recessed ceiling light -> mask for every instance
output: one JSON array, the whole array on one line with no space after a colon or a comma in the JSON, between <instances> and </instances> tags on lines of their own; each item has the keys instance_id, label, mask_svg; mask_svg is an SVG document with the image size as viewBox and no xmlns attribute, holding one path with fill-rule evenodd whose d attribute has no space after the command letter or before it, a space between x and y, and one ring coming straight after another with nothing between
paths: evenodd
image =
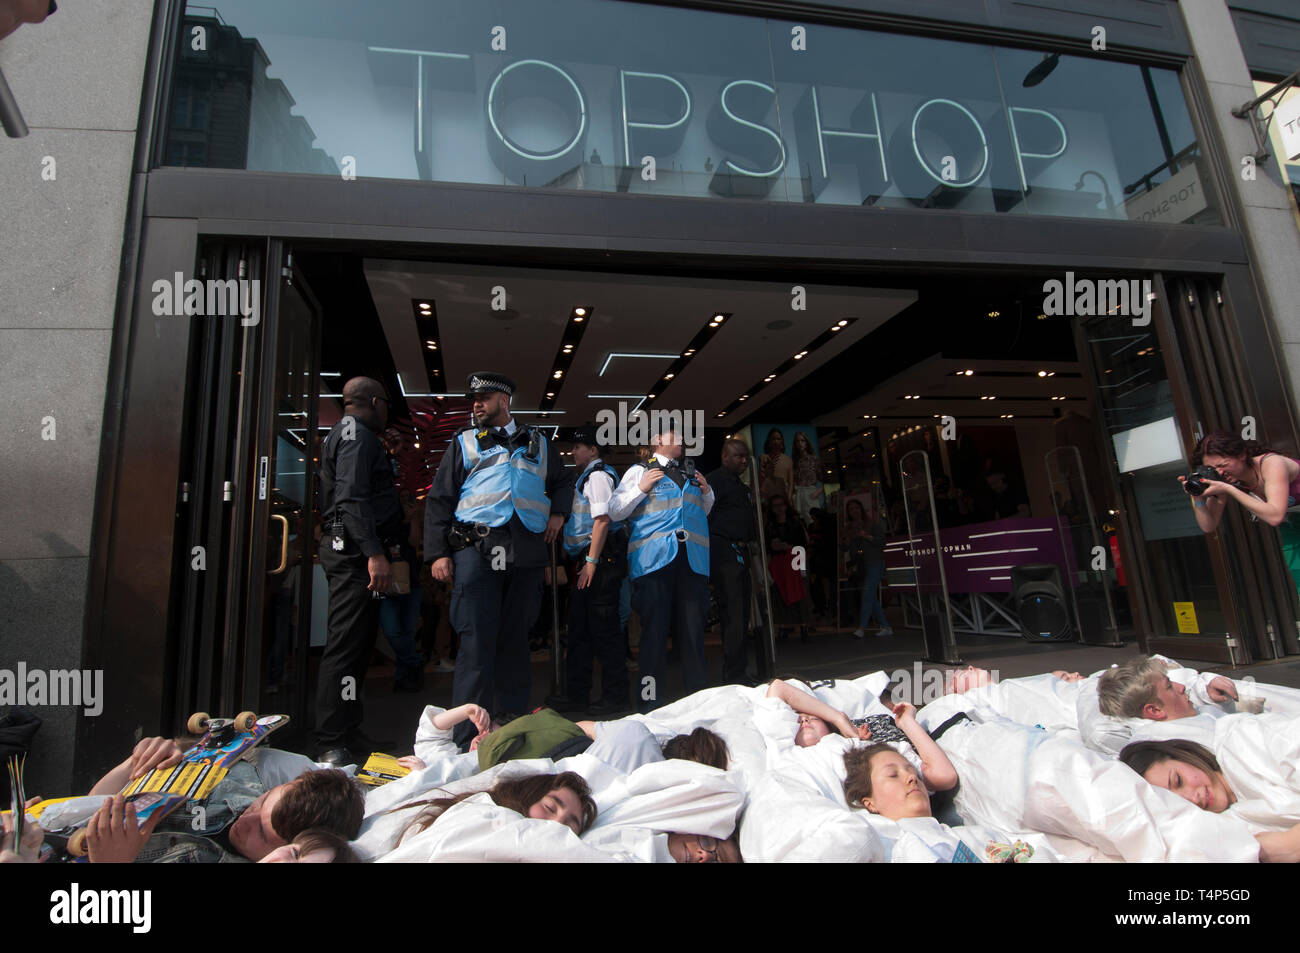
<instances>
[{"instance_id":1,"label":"recessed ceiling light","mask_svg":"<svg viewBox=\"0 0 1300 953\"><path fill-rule=\"evenodd\" d=\"M562 377L563 371L561 370L556 370L553 374L553 379L559 379Z\"/></svg>"},{"instance_id":2,"label":"recessed ceiling light","mask_svg":"<svg viewBox=\"0 0 1300 953\"><path fill-rule=\"evenodd\" d=\"M587 313L587 309L580 307L574 309L574 313L578 318L584 317Z\"/></svg>"},{"instance_id":3,"label":"recessed ceiling light","mask_svg":"<svg viewBox=\"0 0 1300 953\"><path fill-rule=\"evenodd\" d=\"M849 323L847 319L843 319L838 322L838 327L845 327Z\"/></svg>"},{"instance_id":4,"label":"recessed ceiling light","mask_svg":"<svg viewBox=\"0 0 1300 953\"><path fill-rule=\"evenodd\" d=\"M695 349L689 349L683 353L682 357L689 357L695 353Z\"/></svg>"},{"instance_id":5,"label":"recessed ceiling light","mask_svg":"<svg viewBox=\"0 0 1300 953\"><path fill-rule=\"evenodd\" d=\"M551 398L555 397L554 392L547 392L545 397Z\"/></svg>"},{"instance_id":6,"label":"recessed ceiling light","mask_svg":"<svg viewBox=\"0 0 1300 953\"><path fill-rule=\"evenodd\" d=\"M1044 378L1054 376L1055 371L1042 370L1037 371L1037 377Z\"/></svg>"},{"instance_id":7,"label":"recessed ceiling light","mask_svg":"<svg viewBox=\"0 0 1300 953\"><path fill-rule=\"evenodd\" d=\"M838 325L833 325L835 326L831 326L829 330L832 332L836 332L842 329L842 326Z\"/></svg>"},{"instance_id":8,"label":"recessed ceiling light","mask_svg":"<svg viewBox=\"0 0 1300 953\"><path fill-rule=\"evenodd\" d=\"M721 313L714 313L713 320L720 323L725 319L725 315Z\"/></svg>"},{"instance_id":9,"label":"recessed ceiling light","mask_svg":"<svg viewBox=\"0 0 1300 953\"><path fill-rule=\"evenodd\" d=\"M675 375L671 373L669 373L664 376L664 380L669 380L673 379Z\"/></svg>"},{"instance_id":10,"label":"recessed ceiling light","mask_svg":"<svg viewBox=\"0 0 1300 953\"><path fill-rule=\"evenodd\" d=\"M1000 316L1000 311L995 310L988 312L988 318L996 318Z\"/></svg>"}]
</instances>

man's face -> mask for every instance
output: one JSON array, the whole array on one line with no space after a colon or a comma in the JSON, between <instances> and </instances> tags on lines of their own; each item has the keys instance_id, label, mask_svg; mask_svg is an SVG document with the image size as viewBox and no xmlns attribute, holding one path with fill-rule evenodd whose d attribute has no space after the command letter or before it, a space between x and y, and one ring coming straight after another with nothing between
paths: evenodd
<instances>
[{"instance_id":1,"label":"man's face","mask_svg":"<svg viewBox=\"0 0 1300 953\"><path fill-rule=\"evenodd\" d=\"M668 835L668 850L676 863L741 863L740 851L733 837L723 841L699 835L672 833Z\"/></svg>"},{"instance_id":2,"label":"man's face","mask_svg":"<svg viewBox=\"0 0 1300 953\"><path fill-rule=\"evenodd\" d=\"M1153 704L1149 703L1143 708L1142 716L1146 719L1160 721L1171 720L1193 716L1198 713L1187 696L1183 686L1170 680L1167 676L1156 675L1154 687L1157 697L1157 702Z\"/></svg>"},{"instance_id":3,"label":"man's face","mask_svg":"<svg viewBox=\"0 0 1300 953\"><path fill-rule=\"evenodd\" d=\"M229 839L231 846L240 854L250 860L259 861L271 851L288 843L285 839L279 836L271 825L271 816L285 792L294 781L271 788L255 800L240 816L230 828Z\"/></svg>"},{"instance_id":4,"label":"man's face","mask_svg":"<svg viewBox=\"0 0 1300 953\"><path fill-rule=\"evenodd\" d=\"M725 445L722 452L721 462L723 467L730 472L737 475L743 472L748 465L748 453L745 449L731 445Z\"/></svg>"},{"instance_id":5,"label":"man's face","mask_svg":"<svg viewBox=\"0 0 1300 953\"><path fill-rule=\"evenodd\" d=\"M473 396L472 417L475 427L494 426L504 426L508 419L509 400L507 395L499 391L478 392Z\"/></svg>"}]
</instances>

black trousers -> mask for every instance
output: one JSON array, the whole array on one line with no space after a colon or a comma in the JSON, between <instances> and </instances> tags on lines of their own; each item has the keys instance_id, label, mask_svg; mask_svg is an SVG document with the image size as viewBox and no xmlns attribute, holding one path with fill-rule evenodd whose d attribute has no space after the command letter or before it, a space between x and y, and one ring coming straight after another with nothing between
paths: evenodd
<instances>
[{"instance_id":1,"label":"black trousers","mask_svg":"<svg viewBox=\"0 0 1300 953\"><path fill-rule=\"evenodd\" d=\"M450 623L461 638L453 680L452 707L472 702L486 708L492 716L527 713L532 689L528 634L538 616L542 601L543 567L513 567L497 570L473 546L453 553L454 583L450 607ZM475 732L472 722L466 721L456 727L452 737L459 745L468 742Z\"/></svg>"},{"instance_id":2,"label":"black trousers","mask_svg":"<svg viewBox=\"0 0 1300 953\"><path fill-rule=\"evenodd\" d=\"M581 703L590 701L593 656L600 660L602 701L623 704L628 700L628 683L625 646L619 615L619 603L622 582L626 575L625 564L612 566L602 563L597 566L590 586L584 589L576 588L577 575L586 563L581 558L571 566L570 575L575 584L570 588L567 647L567 695Z\"/></svg>"},{"instance_id":3,"label":"black trousers","mask_svg":"<svg viewBox=\"0 0 1300 953\"><path fill-rule=\"evenodd\" d=\"M319 669L316 711L316 737L318 747L323 750L348 746L350 736L360 729L363 718L361 695L367 670L378 636L380 600L373 598L367 587L370 580L366 558L350 541L345 552L335 552L330 545L333 537L326 535L320 540L319 559L329 585L327 640Z\"/></svg>"},{"instance_id":4,"label":"black trousers","mask_svg":"<svg viewBox=\"0 0 1300 953\"><path fill-rule=\"evenodd\" d=\"M734 545L721 537L710 537L710 577L719 614L724 656L723 684L739 683L745 678L748 658L747 637L750 626L751 578L747 551L743 543Z\"/></svg>"},{"instance_id":5,"label":"black trousers","mask_svg":"<svg viewBox=\"0 0 1300 953\"><path fill-rule=\"evenodd\" d=\"M638 677L634 689L638 711L645 713L666 704L667 639L670 632L680 650L686 694L694 693L707 686L707 673L703 645L704 626L708 595L708 577L694 572L689 563L686 548L682 543L673 562L658 570L632 580L632 605L639 616L642 628L638 660Z\"/></svg>"}]
</instances>

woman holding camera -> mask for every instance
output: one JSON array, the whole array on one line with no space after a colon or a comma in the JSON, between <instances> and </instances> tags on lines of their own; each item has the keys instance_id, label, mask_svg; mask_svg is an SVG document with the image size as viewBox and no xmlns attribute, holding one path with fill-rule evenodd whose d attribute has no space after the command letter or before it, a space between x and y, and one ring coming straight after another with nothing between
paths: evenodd
<instances>
[{"instance_id":1,"label":"woman holding camera","mask_svg":"<svg viewBox=\"0 0 1300 953\"><path fill-rule=\"evenodd\" d=\"M1194 452L1192 462L1195 467L1207 467L1217 472L1220 479L1205 476L1188 482L1188 478L1178 477L1191 497L1198 526L1207 534L1216 531L1222 518L1227 499L1233 499L1251 513L1252 517L1279 528L1284 558L1291 574L1300 590L1300 519L1288 510L1295 506L1300 513L1300 462L1232 433L1218 432L1204 436Z\"/></svg>"}]
</instances>

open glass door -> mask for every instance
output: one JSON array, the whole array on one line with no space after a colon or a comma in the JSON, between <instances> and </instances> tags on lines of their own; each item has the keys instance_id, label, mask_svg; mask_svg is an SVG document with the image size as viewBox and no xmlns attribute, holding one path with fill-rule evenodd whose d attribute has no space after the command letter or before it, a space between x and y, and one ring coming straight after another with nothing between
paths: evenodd
<instances>
[{"instance_id":1,"label":"open glass door","mask_svg":"<svg viewBox=\"0 0 1300 953\"><path fill-rule=\"evenodd\" d=\"M175 720L182 723L193 710L230 717L242 710L291 715L298 731L310 729L307 655L311 614L316 438L320 309L281 241L215 242L203 247L198 272L203 279L244 281L257 305L256 318L208 318L193 355L195 385L189 397L190 444L186 451L181 513L192 566L181 577L184 590L179 618Z\"/></svg>"}]
</instances>

